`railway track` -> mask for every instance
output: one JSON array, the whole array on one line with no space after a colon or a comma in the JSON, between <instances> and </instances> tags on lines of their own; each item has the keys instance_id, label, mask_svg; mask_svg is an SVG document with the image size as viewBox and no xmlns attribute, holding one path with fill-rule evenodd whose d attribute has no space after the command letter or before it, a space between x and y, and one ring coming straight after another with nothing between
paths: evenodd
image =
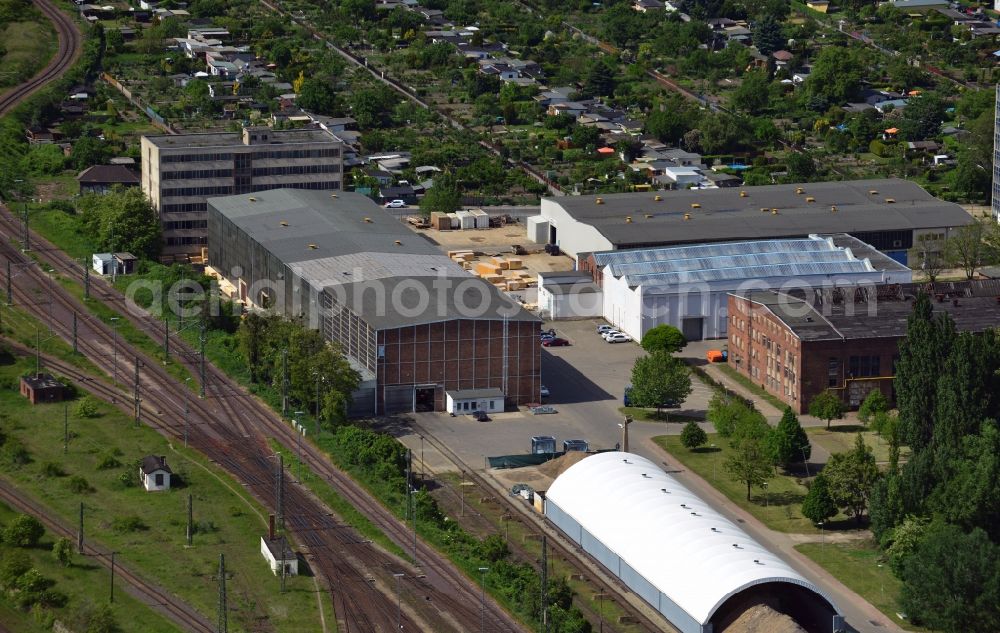
<instances>
[{"instance_id":1,"label":"railway track","mask_svg":"<svg viewBox=\"0 0 1000 633\"><path fill-rule=\"evenodd\" d=\"M410 420L411 429L422 435L427 443L463 472L463 480L473 483L487 496L495 498L505 508L508 516L517 517L527 527L538 517L522 503L514 502L510 496L498 493L497 488L488 482L486 477L468 465L444 443L417 422ZM651 633L676 630L662 617L655 621L642 611L629 605L629 596L633 594L623 583L606 574L606 579L597 579L602 591L609 591L616 595L618 604L642 631ZM537 535L548 533L549 560L559 558L572 569L570 573L593 578L594 571L581 563L581 559L586 559L593 565L599 564L581 549L573 545L560 534L549 531L538 530ZM576 604L594 625L603 617L589 604L581 600ZM536 567L534 555L521 545L508 543L509 547L523 559L529 561ZM488 529L496 529L495 525L483 516L483 525Z\"/></svg>"},{"instance_id":2,"label":"railway track","mask_svg":"<svg viewBox=\"0 0 1000 633\"><path fill-rule=\"evenodd\" d=\"M52 60L37 74L27 81L20 84L0 97L0 115L4 115L24 99L59 77L74 63L79 53L83 37L72 19L61 11L49 0L35 0L36 7L55 25L58 37L58 49Z\"/></svg>"},{"instance_id":3,"label":"railway track","mask_svg":"<svg viewBox=\"0 0 1000 633\"><path fill-rule=\"evenodd\" d=\"M143 578L128 567L116 561L115 568L115 577L127 585L126 591L144 604L166 616L184 630L195 633L215 633L215 627L196 610L181 599ZM76 533L61 521L53 517L47 509L21 493L8 482L0 479L0 500L19 512L32 515L40 520L51 533L76 541ZM84 543L84 555L106 568L110 568L110 550L90 543Z\"/></svg>"},{"instance_id":4,"label":"railway track","mask_svg":"<svg viewBox=\"0 0 1000 633\"><path fill-rule=\"evenodd\" d=\"M89 314L87 309L10 244L21 234L20 224L5 210L0 211L0 233L5 235L0 251L19 266L14 291L16 303L31 306L56 334L68 342L72 337L73 312L77 313L78 350L109 375L113 374L113 346L123 351L120 375L133 376L138 361L144 414L143 421L172 438L184 437L183 404L187 400L191 424L188 429L189 443L235 475L265 507L274 507L273 464L264 437L273 437L289 448L297 444L296 431L212 365L206 365L206 399L198 399L156 362L120 340L116 342L110 327ZM330 512L304 489L292 484L285 490L285 516L300 516L305 521L287 525L295 540L303 544L319 574L331 582L340 625L345 631L394 631L398 615L393 589L395 573L405 573L403 580L410 604L402 620L407 630L466 631L480 627L480 596L474 583L433 549L418 539L416 556L421 565L416 569L357 537L349 527L329 522ZM412 536L406 526L309 443L303 442L303 461L404 549L412 548ZM108 303L154 341L163 341L162 325L152 317L129 309L120 293L99 278L91 280L91 296ZM82 266L44 240L33 237L34 252L68 278L82 282ZM523 631L517 621L492 600L487 601L489 632ZM197 375L197 355L180 339L171 339L176 359ZM114 402L131 402L132 396L120 388L105 385L104 396ZM37 304L39 296L48 296L48 303ZM344 620L344 614L355 614L353 622Z\"/></svg>"}]
</instances>

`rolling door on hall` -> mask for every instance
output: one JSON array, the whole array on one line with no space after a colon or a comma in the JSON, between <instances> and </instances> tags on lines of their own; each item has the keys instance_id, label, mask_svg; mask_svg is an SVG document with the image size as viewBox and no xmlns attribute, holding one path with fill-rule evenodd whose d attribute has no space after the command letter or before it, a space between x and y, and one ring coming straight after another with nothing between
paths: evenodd
<instances>
[{"instance_id":1,"label":"rolling door on hall","mask_svg":"<svg viewBox=\"0 0 1000 633\"><path fill-rule=\"evenodd\" d=\"M697 341L703 339L703 317L698 317L696 318L682 318L682 333L687 341Z\"/></svg>"},{"instance_id":2,"label":"rolling door on hall","mask_svg":"<svg viewBox=\"0 0 1000 633\"><path fill-rule=\"evenodd\" d=\"M386 386L384 392L384 414L391 414L409 412L413 412L414 392L414 388L411 384L406 386Z\"/></svg>"}]
</instances>

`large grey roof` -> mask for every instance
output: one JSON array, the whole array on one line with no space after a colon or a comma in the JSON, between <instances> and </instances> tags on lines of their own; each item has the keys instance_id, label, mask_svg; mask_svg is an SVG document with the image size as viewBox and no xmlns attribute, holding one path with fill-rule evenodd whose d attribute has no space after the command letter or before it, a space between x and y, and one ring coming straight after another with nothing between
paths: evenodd
<instances>
[{"instance_id":1,"label":"large grey roof","mask_svg":"<svg viewBox=\"0 0 1000 633\"><path fill-rule=\"evenodd\" d=\"M298 277L314 288L325 291L377 330L460 318L539 321L486 280L471 275L423 237L411 231L368 198L358 193L284 189L209 199L208 204L284 264Z\"/></svg>"},{"instance_id":2,"label":"large grey roof","mask_svg":"<svg viewBox=\"0 0 1000 633\"><path fill-rule=\"evenodd\" d=\"M872 273L880 271L909 272L908 268L845 233L833 236L812 235L807 238L714 243L696 245L607 251L594 254L595 263L617 277L625 277L631 287L646 284L677 286L686 283L732 281L750 279L791 278Z\"/></svg>"},{"instance_id":3,"label":"large grey roof","mask_svg":"<svg viewBox=\"0 0 1000 633\"><path fill-rule=\"evenodd\" d=\"M559 205L576 220L593 226L615 246L680 243L801 236L816 233L859 233L876 231L955 227L971 223L973 219L958 205L937 199L914 183L898 179L866 180L710 189L560 197L547 200Z\"/></svg>"},{"instance_id":4,"label":"large grey roof","mask_svg":"<svg viewBox=\"0 0 1000 633\"><path fill-rule=\"evenodd\" d=\"M747 298L770 312L788 326L796 336L805 341L887 338L898 338L906 335L908 317L912 311L913 299L921 290L931 295L934 313L948 313L959 331L980 332L998 327L1000 323L1000 304L996 299L1000 294L1000 280L984 280L930 284L903 284L816 292L808 295L765 291L740 292L731 294Z\"/></svg>"}]
</instances>

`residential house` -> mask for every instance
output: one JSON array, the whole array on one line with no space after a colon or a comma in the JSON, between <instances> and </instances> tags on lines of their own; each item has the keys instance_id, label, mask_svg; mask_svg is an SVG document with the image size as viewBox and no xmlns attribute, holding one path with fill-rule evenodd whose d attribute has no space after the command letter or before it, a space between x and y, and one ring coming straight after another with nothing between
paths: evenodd
<instances>
[{"instance_id":1,"label":"residential house","mask_svg":"<svg viewBox=\"0 0 1000 633\"><path fill-rule=\"evenodd\" d=\"M633 7L634 10L644 13L652 11L660 11L664 10L664 4L659 0L634 0Z\"/></svg>"},{"instance_id":2,"label":"residential house","mask_svg":"<svg viewBox=\"0 0 1000 633\"><path fill-rule=\"evenodd\" d=\"M79 185L79 191L82 196L89 193L101 195L108 193L116 186L125 188L139 186L140 182L139 176L131 169L123 165L94 165L80 172L76 178Z\"/></svg>"}]
</instances>

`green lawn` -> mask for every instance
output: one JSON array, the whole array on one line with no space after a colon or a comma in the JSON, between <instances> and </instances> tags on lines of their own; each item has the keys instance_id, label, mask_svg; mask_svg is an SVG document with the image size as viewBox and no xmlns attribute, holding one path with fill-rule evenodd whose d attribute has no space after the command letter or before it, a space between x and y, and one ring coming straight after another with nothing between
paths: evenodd
<instances>
[{"instance_id":1,"label":"green lawn","mask_svg":"<svg viewBox=\"0 0 1000 633\"><path fill-rule=\"evenodd\" d=\"M715 366L728 377L747 389L757 397L765 400L780 411L783 411L788 405L778 398L767 392L748 378L741 374L725 363L719 363Z\"/></svg>"},{"instance_id":2,"label":"green lawn","mask_svg":"<svg viewBox=\"0 0 1000 633\"><path fill-rule=\"evenodd\" d=\"M928 630L896 617L901 610L897 602L901 584L893 574L888 565L882 563L880 551L869 541L847 543L809 543L797 545L796 549L820 565L850 589L862 597L902 628L914 631L924 631Z\"/></svg>"},{"instance_id":3,"label":"green lawn","mask_svg":"<svg viewBox=\"0 0 1000 633\"><path fill-rule=\"evenodd\" d=\"M130 417L102 403L100 418L78 420L69 409L71 438L68 455L63 455L63 404L30 406L16 391L16 378L34 365L31 359L0 365L0 425L8 438L0 452L0 474L69 522L76 522L80 501L85 504L87 537L119 552L122 561L182 597L212 619L216 609L218 555L224 552L232 575L229 582L230 630L258 630L262 621L275 630L320 630L316 587L309 575L289 579L287 594L278 594L278 582L259 555L259 538L266 530L266 511L243 491L242 487L193 451L170 445L165 438L145 426L135 427ZM147 494L140 487L123 485L121 477L135 473L134 461L148 454L164 455L179 478L179 486L166 493ZM186 500L189 493L193 496L196 533L193 547L185 547ZM120 519L136 516L143 526L133 531L122 530ZM23 446L31 461L18 465L12 458L16 446ZM73 483L75 477L83 477L91 490L82 492Z\"/></svg>"},{"instance_id":4,"label":"green lawn","mask_svg":"<svg viewBox=\"0 0 1000 633\"><path fill-rule=\"evenodd\" d=\"M47 532L36 548L22 549L28 555L32 566L46 578L54 582L52 589L66 595L68 600L65 606L49 610L51 616L67 624L75 624L88 609L106 603L110 593L110 572L98 563L86 557L74 555L70 565L65 567L57 561L51 550L55 537ZM120 581L117 586L113 613L119 625L129 624L132 629L153 633L170 633L176 630L176 625L126 593ZM18 609L5 592L0 599L0 620L10 629L26 633L40 633L51 629L44 624L44 619ZM5 524L19 514L4 504L0 503L0 524ZM0 559L7 559L15 548L0 545Z\"/></svg>"},{"instance_id":5,"label":"green lawn","mask_svg":"<svg viewBox=\"0 0 1000 633\"><path fill-rule=\"evenodd\" d=\"M819 533L818 529L801 514L801 503L808 491L795 477L779 474L769 481L767 492L760 488L753 488L750 502L746 499L746 484L731 480L724 469L724 463L730 450L729 441L712 432L705 447L692 451L682 446L679 436L658 436L653 440L679 461L682 465L703 478L726 496L735 504L748 511L759 520L773 530L794 533ZM843 515L837 515L827 529L850 528L854 526Z\"/></svg>"},{"instance_id":6,"label":"green lawn","mask_svg":"<svg viewBox=\"0 0 1000 633\"><path fill-rule=\"evenodd\" d=\"M29 211L29 224L31 228L78 261L85 261L89 267L91 255L100 250L97 244L90 235L82 230L79 216L68 214L60 210L40 208ZM50 182L64 189L65 185L58 184L57 180L50 178L45 181ZM77 184L74 179L73 186Z\"/></svg>"},{"instance_id":7,"label":"green lawn","mask_svg":"<svg viewBox=\"0 0 1000 633\"><path fill-rule=\"evenodd\" d=\"M618 410L623 415L631 416L635 421L652 422L665 422L686 423L693 420L703 420L704 416L692 415L685 415L669 409L663 409L658 413L655 408L627 407L619 407Z\"/></svg>"},{"instance_id":8,"label":"green lawn","mask_svg":"<svg viewBox=\"0 0 1000 633\"><path fill-rule=\"evenodd\" d=\"M888 462L889 446L879 435L872 431L865 431L861 425L843 425L841 426L834 426L829 430L823 427L809 427L805 429L812 444L821 446L831 454L849 451L853 449L857 433L861 432L866 445L872 449L876 459L880 463ZM900 459L905 460L910 454L909 448L903 446L900 451Z\"/></svg>"}]
</instances>

